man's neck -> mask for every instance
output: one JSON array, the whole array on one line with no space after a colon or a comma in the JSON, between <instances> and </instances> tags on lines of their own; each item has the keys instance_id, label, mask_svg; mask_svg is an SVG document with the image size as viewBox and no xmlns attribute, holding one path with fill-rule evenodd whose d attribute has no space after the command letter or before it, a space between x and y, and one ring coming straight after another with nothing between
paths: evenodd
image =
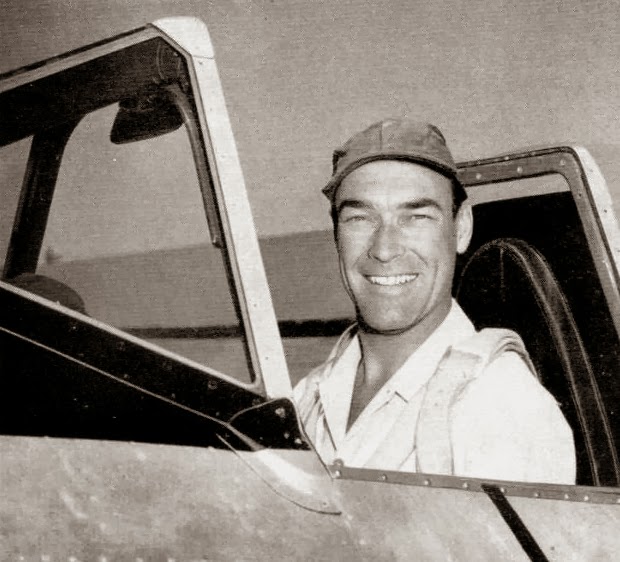
<instances>
[{"instance_id":1,"label":"man's neck","mask_svg":"<svg viewBox=\"0 0 620 562\"><path fill-rule=\"evenodd\" d=\"M404 332L396 334L384 334L366 330L360 327L359 335L362 357L357 372L352 397L347 427L350 428L360 414L385 383L394 375L411 355L419 348L444 320L450 311L450 305L437 315L429 316L415 326Z\"/></svg>"},{"instance_id":2,"label":"man's neck","mask_svg":"<svg viewBox=\"0 0 620 562\"><path fill-rule=\"evenodd\" d=\"M401 367L411 354L415 352L439 326L447 316L451 307L451 302L445 309L434 315L430 315L414 326L406 331L394 334L386 333L378 333L360 328L359 336L362 353L362 359L364 378L364 384L379 388Z\"/></svg>"}]
</instances>

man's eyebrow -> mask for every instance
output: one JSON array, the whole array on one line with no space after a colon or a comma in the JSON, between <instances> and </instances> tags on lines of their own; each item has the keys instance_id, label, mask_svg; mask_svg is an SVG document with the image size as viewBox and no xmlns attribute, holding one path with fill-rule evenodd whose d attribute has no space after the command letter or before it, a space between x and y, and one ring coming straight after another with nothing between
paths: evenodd
<instances>
[{"instance_id":1,"label":"man's eyebrow","mask_svg":"<svg viewBox=\"0 0 620 562\"><path fill-rule=\"evenodd\" d=\"M443 211L441 204L433 198L424 198L415 199L401 203L396 207L400 210L418 210L424 208L433 208L439 211ZM354 199L345 199L338 204L336 209L339 214L343 208L348 208L364 210L365 209L371 209L373 206L369 203L362 200Z\"/></svg>"},{"instance_id":2,"label":"man's eyebrow","mask_svg":"<svg viewBox=\"0 0 620 562\"><path fill-rule=\"evenodd\" d=\"M434 208L440 211L444 211L440 203L434 199L430 198L421 198L413 200L404 202L402 204L398 205L398 209L403 210L416 210L429 207Z\"/></svg>"},{"instance_id":3,"label":"man's eyebrow","mask_svg":"<svg viewBox=\"0 0 620 562\"><path fill-rule=\"evenodd\" d=\"M368 203L361 200L355 199L345 199L338 204L336 209L339 214L343 208L364 209L368 209L372 208L372 205Z\"/></svg>"}]
</instances>

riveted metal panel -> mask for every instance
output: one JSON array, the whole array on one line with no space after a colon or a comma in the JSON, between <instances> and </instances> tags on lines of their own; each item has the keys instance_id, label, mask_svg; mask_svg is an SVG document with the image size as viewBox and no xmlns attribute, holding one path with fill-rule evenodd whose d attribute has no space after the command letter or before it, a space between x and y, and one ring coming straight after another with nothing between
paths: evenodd
<instances>
[{"instance_id":1,"label":"riveted metal panel","mask_svg":"<svg viewBox=\"0 0 620 562\"><path fill-rule=\"evenodd\" d=\"M344 479L339 481L342 498L342 508L347 517L356 541L364 548L373 548L392 560L529 560L527 555L488 497L483 493L377 482L366 482Z\"/></svg>"},{"instance_id":2,"label":"riveted metal panel","mask_svg":"<svg viewBox=\"0 0 620 562\"><path fill-rule=\"evenodd\" d=\"M0 503L0 560L11 560L114 560L266 560L272 558L306 560L327 559L359 559L357 545L350 539L349 524L332 502L332 480L311 452L283 452L277 463L261 458L262 470L256 470L257 459L245 458L232 451L135 443L0 436L0 477L3 497ZM289 493L295 487L319 501L315 510L311 501L306 508ZM272 482L262 479L269 473Z\"/></svg>"},{"instance_id":3,"label":"riveted metal panel","mask_svg":"<svg viewBox=\"0 0 620 562\"><path fill-rule=\"evenodd\" d=\"M415 552L415 559L450 560L525 560L529 559L572 560L612 560L620 549L620 536L617 532L620 522L620 489L546 484L491 481L471 478L350 468L342 465L329 467L337 480L341 493L341 509L349 519L357 541L374 543L397 559L407 560Z\"/></svg>"},{"instance_id":4,"label":"riveted metal panel","mask_svg":"<svg viewBox=\"0 0 620 562\"><path fill-rule=\"evenodd\" d=\"M256 453L135 443L4 436L0 438L0 464L3 498L0 504L0 557L4 560L169 560L311 559L334 560L528 560L528 555L513 525L477 483L456 478L413 475L420 480L414 486L392 473L344 469L347 474L332 480L312 452L263 450ZM550 499L539 497L505 497L535 544L550 559L611 559L620 548L617 530L620 519L620 505Z\"/></svg>"},{"instance_id":5,"label":"riveted metal panel","mask_svg":"<svg viewBox=\"0 0 620 562\"><path fill-rule=\"evenodd\" d=\"M596 488L591 491L585 490L580 494L581 503L572 503L556 500L542 500L522 497L509 499L510 503L529 530L536 541L550 560L564 561L569 560L616 560L620 549L620 499L616 505L591 503L591 499L596 495ZM616 488L616 497L620 491Z\"/></svg>"}]
</instances>

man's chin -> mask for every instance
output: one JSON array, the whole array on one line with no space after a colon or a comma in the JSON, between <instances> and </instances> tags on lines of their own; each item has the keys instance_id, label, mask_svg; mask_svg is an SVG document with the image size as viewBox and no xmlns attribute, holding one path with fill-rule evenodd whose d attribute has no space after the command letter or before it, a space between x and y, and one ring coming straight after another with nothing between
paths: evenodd
<instances>
[{"instance_id":1,"label":"man's chin","mask_svg":"<svg viewBox=\"0 0 620 562\"><path fill-rule=\"evenodd\" d=\"M374 322L370 323L358 314L357 320L359 328L363 332L370 334L382 335L389 336L402 334L410 330L417 323L388 323Z\"/></svg>"}]
</instances>

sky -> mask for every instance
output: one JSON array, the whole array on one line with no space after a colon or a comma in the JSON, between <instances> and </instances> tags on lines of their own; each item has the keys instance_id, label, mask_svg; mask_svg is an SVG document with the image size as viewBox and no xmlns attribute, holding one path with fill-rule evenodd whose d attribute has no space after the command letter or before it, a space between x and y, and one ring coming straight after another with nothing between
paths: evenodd
<instances>
[{"instance_id":1,"label":"sky","mask_svg":"<svg viewBox=\"0 0 620 562\"><path fill-rule=\"evenodd\" d=\"M189 15L202 18L209 28L259 234L263 236L329 228L327 204L319 191L330 175L331 152L356 131L386 116L406 116L430 121L441 127L457 160L480 158L529 146L571 142L589 148L601 166L620 209L620 165L617 157L620 141L620 20L614 0L427 1L299 0L115 0L104 2L89 0L39 1L3 0L0 27L0 73L139 26L164 16Z\"/></svg>"}]
</instances>

